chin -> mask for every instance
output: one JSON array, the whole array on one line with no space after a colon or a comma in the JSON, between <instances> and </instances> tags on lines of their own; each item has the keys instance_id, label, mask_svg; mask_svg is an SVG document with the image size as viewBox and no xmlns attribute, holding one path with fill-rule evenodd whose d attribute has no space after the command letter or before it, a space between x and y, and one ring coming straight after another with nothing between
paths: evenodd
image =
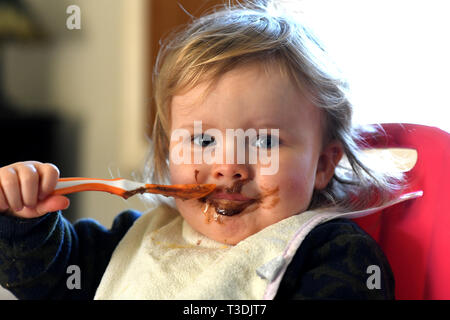
<instances>
[{"instance_id":1,"label":"chin","mask_svg":"<svg viewBox=\"0 0 450 320\"><path fill-rule=\"evenodd\" d=\"M259 231L254 224L250 226L242 214L238 215L229 217L219 215L218 219L211 221L207 219L202 219L200 228L202 228L198 231L202 233L206 236L214 240L225 244L234 245Z\"/></svg>"},{"instance_id":2,"label":"chin","mask_svg":"<svg viewBox=\"0 0 450 320\"><path fill-rule=\"evenodd\" d=\"M223 234L220 233L218 234L205 235L209 238L218 242L228 245L235 245L239 243L241 241L247 238L249 235L238 234L228 235L227 233L223 233Z\"/></svg>"},{"instance_id":3,"label":"chin","mask_svg":"<svg viewBox=\"0 0 450 320\"><path fill-rule=\"evenodd\" d=\"M272 216L273 212L264 209L257 203L247 206L240 212L236 214L230 215L221 214L216 212L217 206L211 205L207 206L205 202L192 202L188 204L187 202L181 202L176 204L184 219L198 232L215 241L229 245L234 245L254 234L258 232L267 226L278 221L267 221L267 215ZM266 219L260 219L265 216Z\"/></svg>"}]
</instances>

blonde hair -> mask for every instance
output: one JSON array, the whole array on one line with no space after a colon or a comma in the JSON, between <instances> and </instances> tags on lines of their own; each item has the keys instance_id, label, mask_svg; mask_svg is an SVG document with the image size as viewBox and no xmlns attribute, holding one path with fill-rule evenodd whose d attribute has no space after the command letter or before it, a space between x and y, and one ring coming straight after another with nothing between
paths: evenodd
<instances>
[{"instance_id":1,"label":"blonde hair","mask_svg":"<svg viewBox=\"0 0 450 320\"><path fill-rule=\"evenodd\" d=\"M243 4L226 4L216 7L210 12L172 34L161 47L154 71L153 80L155 115L151 140L153 147L144 174L147 179L155 183L167 183L169 175L168 168L170 125L170 105L172 97L178 92L193 87L205 79L214 81L226 72L243 64L254 62L277 64L283 72L286 72L315 105L323 110L325 115L324 132L324 144L336 140L342 144L349 165L345 167L339 165L326 188L314 191L309 209L338 205L347 209L357 209L369 205L369 195L376 191L378 203L386 201L393 193L401 188L401 174L374 170L365 165L359 143L360 137L357 131L352 125L352 106L348 98L347 83L342 77L322 46L308 28L279 11L267 1L254 1Z\"/></svg>"}]
</instances>

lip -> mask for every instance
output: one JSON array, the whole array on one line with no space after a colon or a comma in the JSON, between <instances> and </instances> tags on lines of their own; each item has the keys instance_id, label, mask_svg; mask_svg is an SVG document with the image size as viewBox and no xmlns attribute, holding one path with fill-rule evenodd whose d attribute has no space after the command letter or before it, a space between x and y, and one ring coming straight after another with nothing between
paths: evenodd
<instances>
[{"instance_id":1,"label":"lip","mask_svg":"<svg viewBox=\"0 0 450 320\"><path fill-rule=\"evenodd\" d=\"M250 201L255 199L249 198L239 193L234 193L216 192L218 193L214 193L211 197L211 199L220 199L236 201Z\"/></svg>"},{"instance_id":2,"label":"lip","mask_svg":"<svg viewBox=\"0 0 450 320\"><path fill-rule=\"evenodd\" d=\"M206 203L214 208L215 213L225 216L231 217L237 215L246 210L246 208L260 200L253 198L247 197L240 193L245 180L241 180L234 183L231 187L225 186L217 186L215 191L211 194L199 200Z\"/></svg>"},{"instance_id":3,"label":"lip","mask_svg":"<svg viewBox=\"0 0 450 320\"><path fill-rule=\"evenodd\" d=\"M244 201L235 200L221 199L210 199L206 202L209 204L214 208L215 212L221 215L226 216L233 216L238 214L245 210L245 209L256 201L255 199Z\"/></svg>"}]
</instances>

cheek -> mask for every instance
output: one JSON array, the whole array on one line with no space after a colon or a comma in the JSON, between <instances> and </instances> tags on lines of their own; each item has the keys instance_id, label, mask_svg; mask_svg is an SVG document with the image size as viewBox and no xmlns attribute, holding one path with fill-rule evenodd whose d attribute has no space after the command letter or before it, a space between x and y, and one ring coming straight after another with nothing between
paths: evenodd
<instances>
[{"instance_id":1,"label":"cheek","mask_svg":"<svg viewBox=\"0 0 450 320\"><path fill-rule=\"evenodd\" d=\"M185 171L182 167L182 165L175 165L170 162L169 165L170 180L172 184L178 184L182 183L181 181L185 180L185 177L182 176L184 175L186 170Z\"/></svg>"},{"instance_id":2,"label":"cheek","mask_svg":"<svg viewBox=\"0 0 450 320\"><path fill-rule=\"evenodd\" d=\"M172 184L190 184L197 183L196 180L196 169L195 167L191 165L179 164L169 164L169 168L170 180Z\"/></svg>"},{"instance_id":3,"label":"cheek","mask_svg":"<svg viewBox=\"0 0 450 320\"><path fill-rule=\"evenodd\" d=\"M173 184L180 184L195 183L194 173L194 169L191 169L192 165L186 164L182 162L178 164L172 161L172 157L174 150L174 146L170 143L169 150L169 166L170 182Z\"/></svg>"},{"instance_id":4,"label":"cheek","mask_svg":"<svg viewBox=\"0 0 450 320\"><path fill-rule=\"evenodd\" d=\"M282 162L280 160L280 167L279 174L273 177L275 178L280 186L280 202L285 210L295 211L304 210L307 208L311 199L313 191L315 178L315 167L313 161L300 157L291 157Z\"/></svg>"}]
</instances>

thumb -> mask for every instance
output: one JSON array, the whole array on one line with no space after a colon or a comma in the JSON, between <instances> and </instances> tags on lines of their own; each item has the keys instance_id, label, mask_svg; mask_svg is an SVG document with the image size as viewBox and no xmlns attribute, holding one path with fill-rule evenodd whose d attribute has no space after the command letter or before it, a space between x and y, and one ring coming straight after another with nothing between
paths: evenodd
<instances>
[{"instance_id":1,"label":"thumb","mask_svg":"<svg viewBox=\"0 0 450 320\"><path fill-rule=\"evenodd\" d=\"M35 209L39 214L43 214L56 211L63 210L68 208L70 204L70 200L66 197L61 195L54 195L48 197L42 201L41 201L36 205Z\"/></svg>"}]
</instances>

